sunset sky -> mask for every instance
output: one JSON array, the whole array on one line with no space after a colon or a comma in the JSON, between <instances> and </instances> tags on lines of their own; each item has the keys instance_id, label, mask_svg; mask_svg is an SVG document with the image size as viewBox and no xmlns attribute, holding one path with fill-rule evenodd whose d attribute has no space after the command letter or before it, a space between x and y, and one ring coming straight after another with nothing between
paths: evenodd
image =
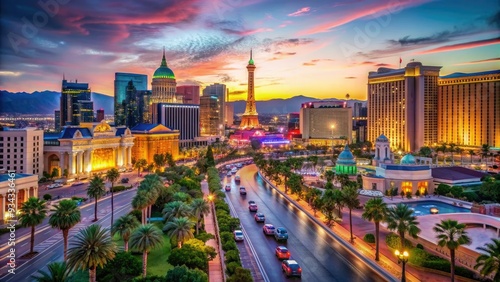
<instances>
[{"instance_id":1,"label":"sunset sky","mask_svg":"<svg viewBox=\"0 0 500 282\"><path fill-rule=\"evenodd\" d=\"M315 1L277 0L172 0L165 1L141 0L40 0L2 0L0 6L1 15L0 90L27 92L49 90L60 91L63 73L70 80L89 83L93 92L113 95L114 72L127 72L147 74L149 80L161 61L162 49L165 45L168 66L174 71L178 85L197 83L202 86L214 83L225 83L231 91L231 101L246 98L247 77L246 66L252 48L256 67L256 99L286 98L299 95L321 98L344 98L347 92L351 98L366 100L367 73L382 67L398 68L401 57L403 67L413 59L427 65L443 66L441 76L456 72L470 72L500 69L500 13L499 0L445 0L441 1L419 0L335 0ZM53 3L44 8L37 3Z\"/></svg>"}]
</instances>

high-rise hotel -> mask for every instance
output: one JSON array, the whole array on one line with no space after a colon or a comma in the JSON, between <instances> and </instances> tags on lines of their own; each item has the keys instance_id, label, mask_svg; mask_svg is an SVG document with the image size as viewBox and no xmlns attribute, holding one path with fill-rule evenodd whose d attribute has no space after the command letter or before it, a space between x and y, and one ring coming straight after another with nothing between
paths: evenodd
<instances>
[{"instance_id":1,"label":"high-rise hotel","mask_svg":"<svg viewBox=\"0 0 500 282\"><path fill-rule=\"evenodd\" d=\"M419 62L412 62L402 69L379 68L377 72L370 72L368 78L368 140L374 142L379 135L384 134L389 138L391 147L407 151L415 151L425 145L431 145L437 142L438 116L437 112L438 98L438 79L441 66L424 66Z\"/></svg>"},{"instance_id":2,"label":"high-rise hotel","mask_svg":"<svg viewBox=\"0 0 500 282\"><path fill-rule=\"evenodd\" d=\"M438 83L439 86L437 112L438 116L438 125L437 136L438 142L453 143L460 146L469 147L480 147L484 144L488 144L492 147L500 148L500 70L489 71L473 73L455 73L445 76L440 77Z\"/></svg>"}]
</instances>

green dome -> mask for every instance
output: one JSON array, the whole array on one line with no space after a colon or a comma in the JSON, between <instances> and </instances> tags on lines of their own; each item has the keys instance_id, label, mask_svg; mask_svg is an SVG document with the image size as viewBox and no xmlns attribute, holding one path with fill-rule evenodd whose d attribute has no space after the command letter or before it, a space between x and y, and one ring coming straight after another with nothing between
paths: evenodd
<instances>
[{"instance_id":1,"label":"green dome","mask_svg":"<svg viewBox=\"0 0 500 282\"><path fill-rule=\"evenodd\" d=\"M159 68L155 71L153 75L153 79L156 78L166 78L175 79L175 76L173 72L170 68L168 68L165 57L165 54L163 54L163 56L161 64Z\"/></svg>"},{"instance_id":2,"label":"green dome","mask_svg":"<svg viewBox=\"0 0 500 282\"><path fill-rule=\"evenodd\" d=\"M414 156L410 154L408 154L404 156L401 160L400 164L409 165L411 165L416 164L416 160Z\"/></svg>"}]
</instances>

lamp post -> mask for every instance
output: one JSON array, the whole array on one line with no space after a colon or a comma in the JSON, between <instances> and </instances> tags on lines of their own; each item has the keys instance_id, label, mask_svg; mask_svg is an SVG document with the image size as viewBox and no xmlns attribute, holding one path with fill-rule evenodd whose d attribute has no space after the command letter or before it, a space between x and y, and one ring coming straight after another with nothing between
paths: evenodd
<instances>
[{"instance_id":1,"label":"lamp post","mask_svg":"<svg viewBox=\"0 0 500 282\"><path fill-rule=\"evenodd\" d=\"M402 263L402 273L401 282L406 282L405 267L409 257L409 255L407 251L402 251L401 253L398 249L394 252L398 259L398 264L401 263Z\"/></svg>"}]
</instances>

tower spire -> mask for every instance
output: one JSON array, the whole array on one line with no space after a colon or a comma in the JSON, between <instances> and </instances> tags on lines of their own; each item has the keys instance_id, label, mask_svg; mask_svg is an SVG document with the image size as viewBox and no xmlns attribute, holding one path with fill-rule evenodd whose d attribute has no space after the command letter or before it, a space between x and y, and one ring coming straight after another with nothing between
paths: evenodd
<instances>
[{"instance_id":1,"label":"tower spire","mask_svg":"<svg viewBox=\"0 0 500 282\"><path fill-rule=\"evenodd\" d=\"M253 57L252 50L251 48L250 55L250 59L248 63L250 65L254 65Z\"/></svg>"},{"instance_id":2,"label":"tower spire","mask_svg":"<svg viewBox=\"0 0 500 282\"><path fill-rule=\"evenodd\" d=\"M165 46L163 46L163 55L162 59L161 66L167 66L165 55Z\"/></svg>"}]
</instances>

